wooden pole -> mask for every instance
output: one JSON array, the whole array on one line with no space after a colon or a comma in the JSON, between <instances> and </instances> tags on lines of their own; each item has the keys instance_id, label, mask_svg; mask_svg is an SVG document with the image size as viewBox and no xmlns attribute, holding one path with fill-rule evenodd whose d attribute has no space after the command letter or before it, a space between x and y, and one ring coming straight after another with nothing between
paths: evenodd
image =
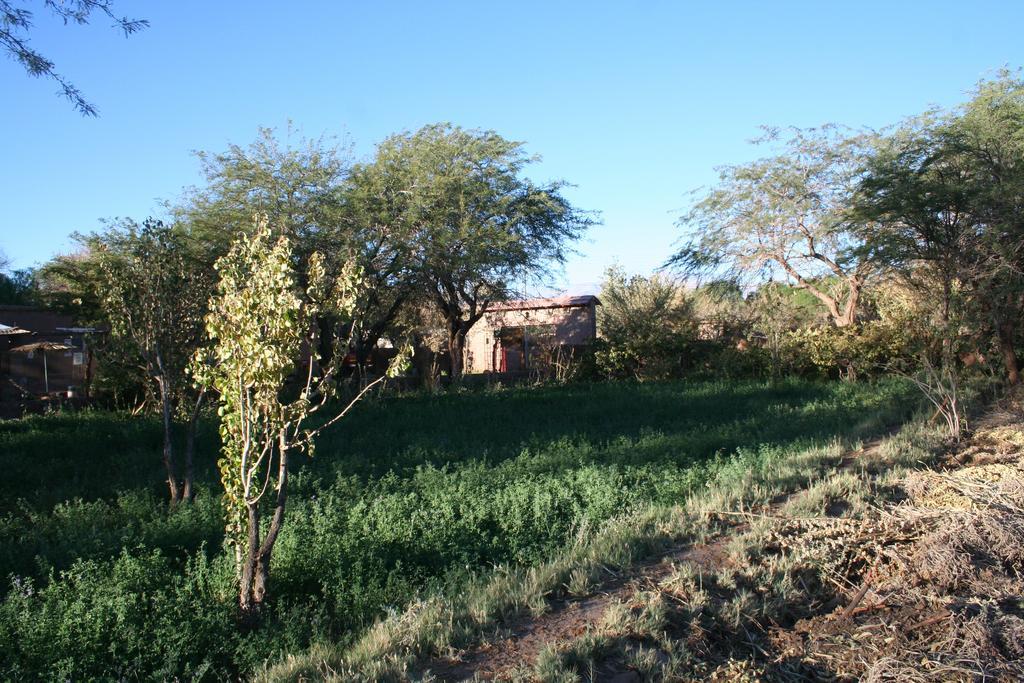
<instances>
[{"instance_id":1,"label":"wooden pole","mask_svg":"<svg viewBox=\"0 0 1024 683\"><path fill-rule=\"evenodd\" d=\"M44 381L45 391L47 395L49 395L48 376L48 370L46 353L44 348L42 353L44 364Z\"/></svg>"}]
</instances>

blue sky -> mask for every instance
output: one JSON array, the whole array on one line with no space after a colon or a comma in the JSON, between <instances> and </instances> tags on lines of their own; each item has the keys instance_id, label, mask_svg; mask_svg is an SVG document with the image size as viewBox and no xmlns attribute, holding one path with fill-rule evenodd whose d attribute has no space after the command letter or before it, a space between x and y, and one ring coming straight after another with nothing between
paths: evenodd
<instances>
[{"instance_id":1,"label":"blue sky","mask_svg":"<svg viewBox=\"0 0 1024 683\"><path fill-rule=\"evenodd\" d=\"M160 199L172 199L200 179L193 152L252 142L260 125L284 129L290 119L305 136L334 135L351 142L358 159L388 134L439 121L495 130L544 158L529 174L539 180L560 178L576 185L568 194L579 207L599 211L603 223L590 232L560 278L560 286L575 291L593 289L604 268L616 260L632 272L647 272L664 262L679 234L673 222L689 201L688 192L714 181L714 166L752 159L758 152L746 143L762 124L809 126L829 122L877 128L936 105L959 103L975 82L1001 66L1024 65L1023 2L440 2L120 2L117 12L151 20L150 28L126 40L97 18L90 27L64 26L39 10L32 41L99 108L100 118L84 119L56 95L53 82L31 79L11 60L0 60L0 130L4 131L0 184L0 246L17 268L37 264L70 247L69 233L96 229L102 217L159 215Z\"/></svg>"}]
</instances>

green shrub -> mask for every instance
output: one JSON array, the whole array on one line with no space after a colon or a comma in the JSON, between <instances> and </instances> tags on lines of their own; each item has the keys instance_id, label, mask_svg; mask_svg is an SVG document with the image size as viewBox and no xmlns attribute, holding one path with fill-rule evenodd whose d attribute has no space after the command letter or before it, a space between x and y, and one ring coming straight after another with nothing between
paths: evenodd
<instances>
[{"instance_id":1,"label":"green shrub","mask_svg":"<svg viewBox=\"0 0 1024 683\"><path fill-rule=\"evenodd\" d=\"M38 587L32 580L15 580L0 610L0 676L8 680L130 679L163 680L175 678L223 677L236 670L232 654L241 639L235 624L233 610L233 569L225 561L208 562L202 552L187 562L181 572L158 550L136 553L123 551L112 560L81 560Z\"/></svg>"},{"instance_id":2,"label":"green shrub","mask_svg":"<svg viewBox=\"0 0 1024 683\"><path fill-rule=\"evenodd\" d=\"M601 338L595 349L595 362L600 373L607 378L645 380L679 377L685 365L689 343L696 338L697 323L694 316L693 303L681 284L661 275L628 277L620 267L612 267L606 271L600 294L602 304L598 310L598 330Z\"/></svg>"}]
</instances>

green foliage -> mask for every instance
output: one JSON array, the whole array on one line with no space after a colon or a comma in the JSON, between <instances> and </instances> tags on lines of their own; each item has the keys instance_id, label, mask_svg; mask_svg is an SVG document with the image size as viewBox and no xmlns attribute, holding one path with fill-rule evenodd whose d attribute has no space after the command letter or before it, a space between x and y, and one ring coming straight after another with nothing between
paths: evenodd
<instances>
[{"instance_id":1,"label":"green foliage","mask_svg":"<svg viewBox=\"0 0 1024 683\"><path fill-rule=\"evenodd\" d=\"M764 276L785 278L814 296L826 307L834 323L840 327L851 324L856 318L859 294L870 272L869 263L860 257L854 247L858 244L848 211L860 167L873 139L867 135L850 135L833 125L816 129L794 129L775 154L746 164L719 168L719 184L702 196L678 223L689 230L685 243L668 263L687 274L720 276L725 272L748 282ZM781 132L770 128L758 143L777 144ZM823 277L835 278L836 287L821 286Z\"/></svg>"},{"instance_id":2,"label":"green foliage","mask_svg":"<svg viewBox=\"0 0 1024 683\"><path fill-rule=\"evenodd\" d=\"M112 679L135 678L142 674L150 680L226 678L236 667L230 652L244 643L234 622L230 600L225 600L234 575L231 565L223 561L210 562L201 552L189 560L182 569L176 569L160 551L123 552L108 561L82 560L38 588L31 580L15 580L0 610L0 670L6 679Z\"/></svg>"},{"instance_id":3,"label":"green foliage","mask_svg":"<svg viewBox=\"0 0 1024 683\"><path fill-rule=\"evenodd\" d=\"M416 132L392 136L379 145L375 172L385 174L396 190L409 192L399 212L402 222L418 226L416 268L425 283L435 287L456 286L461 297L472 299L473 287L485 290L480 300L496 300L508 294L515 278L537 275L544 267L564 260L568 241L578 238L590 222L560 194L565 183L536 184L523 175L528 164L537 160L525 153L523 143L506 140L493 131L466 130L446 124L429 125ZM446 292L433 290L436 296L445 296Z\"/></svg>"},{"instance_id":4,"label":"green foliage","mask_svg":"<svg viewBox=\"0 0 1024 683\"><path fill-rule=\"evenodd\" d=\"M693 314L692 302L679 284L659 274L650 277L628 276L619 266L606 270L600 293L601 305L598 309L598 332L601 338L595 349L595 359L600 372L605 378L662 379L679 376L687 361L687 350L696 336L697 324Z\"/></svg>"},{"instance_id":5,"label":"green foliage","mask_svg":"<svg viewBox=\"0 0 1024 683\"><path fill-rule=\"evenodd\" d=\"M197 152L206 186L190 191L181 203L172 207L172 212L208 250L207 258L210 263L226 253L239 235L250 231L254 214L265 214L274 229L291 240L295 265L303 265L313 252L331 253L335 249L354 246L342 226L341 193L348 169L347 151L322 139L300 139L293 144L294 131L289 127L282 141L273 129L260 128L256 140L246 146L232 144L223 152Z\"/></svg>"},{"instance_id":6,"label":"green foliage","mask_svg":"<svg viewBox=\"0 0 1024 683\"><path fill-rule=\"evenodd\" d=\"M194 349L201 341L202 319L212 284L204 254L183 226L148 219L141 224L128 219L115 222L102 231L72 236L80 248L74 253L58 256L37 270L38 304L72 315L77 323L111 331L91 336L88 343L96 355L98 373L91 394L118 404L136 405L144 398L154 398L160 378L166 378L171 400L176 406L192 392L183 371Z\"/></svg>"},{"instance_id":7,"label":"green foliage","mask_svg":"<svg viewBox=\"0 0 1024 683\"><path fill-rule=\"evenodd\" d=\"M0 254L0 305L33 305L37 303L38 297L38 286L35 273L32 269L26 269L4 272L2 261L4 255Z\"/></svg>"},{"instance_id":8,"label":"green foliage","mask_svg":"<svg viewBox=\"0 0 1024 683\"><path fill-rule=\"evenodd\" d=\"M996 79L980 82L970 102L948 111L932 111L904 123L879 143L862 179L855 208L861 219L860 235L866 255L881 266L922 290L930 290L940 316L933 335L948 352L962 338L962 329L953 322L957 317L967 323L975 338L982 329L998 341L1010 384L1019 381L1017 334L1024 312L1024 221L1020 220L1024 197L1024 83L1017 74L1002 71ZM953 363L946 356L941 365Z\"/></svg>"},{"instance_id":9,"label":"green foliage","mask_svg":"<svg viewBox=\"0 0 1024 683\"><path fill-rule=\"evenodd\" d=\"M904 417L914 407L901 383L824 384L784 380L777 383L602 383L444 395L410 395L365 404L319 438L318 457L294 463L288 515L275 550L271 595L260 628L245 634L237 628L234 555L225 548L216 470L217 437L213 425L204 425L197 452L199 491L194 505L172 511L160 497L159 426L153 419L102 412L29 418L0 427L0 466L13 475L0 482L2 537L17 540L1 552L0 678L144 679L246 677L270 660L319 642L347 642L387 610L434 591L459 591L466 581L498 564L531 566L612 518L653 502L671 504L731 471L740 481L758 452L780 461L795 449L864 427L875 429Z\"/></svg>"},{"instance_id":10,"label":"green foliage","mask_svg":"<svg viewBox=\"0 0 1024 683\"><path fill-rule=\"evenodd\" d=\"M322 257L315 253L310 259L306 297L300 297L293 268L290 241L282 236L275 241L265 217L258 218L253 233L235 242L228 254L217 261L216 268L220 278L206 318L207 333L213 343L210 349L197 353L192 369L197 381L217 391L219 402L220 430L223 446L219 465L228 513L228 538L240 544L248 527L247 510L263 497L272 478L275 458L284 460L287 450L299 441L301 421L311 412L311 379L295 402L282 402L282 392L301 355L304 343L310 341L315 317L322 307L329 304L344 315L350 313L361 280L358 270L349 269L333 283L328 283ZM327 382L316 383L319 395L331 390ZM277 490L285 486L280 477L274 479ZM311 358L309 375L314 371Z\"/></svg>"},{"instance_id":11,"label":"green foliage","mask_svg":"<svg viewBox=\"0 0 1024 683\"><path fill-rule=\"evenodd\" d=\"M800 327L789 333L784 341L785 351L789 358L789 369L798 372L813 372L821 376L854 379L879 375L894 369L904 369L914 365L916 356L926 349L929 337L927 313L920 308L920 302L905 289L894 286L888 286L871 293L873 315L867 320L847 328L811 327Z\"/></svg>"},{"instance_id":12,"label":"green foliage","mask_svg":"<svg viewBox=\"0 0 1024 683\"><path fill-rule=\"evenodd\" d=\"M766 283L745 298L733 289L727 298L701 287L694 294L696 312L704 326L705 336L691 348L695 359L694 375L720 378L805 376L854 380L880 376L892 370L904 370L914 365L916 357L929 348L932 329L937 322L934 301L923 291L905 286L896 281L880 279L863 292L861 321L841 329L829 324L824 307L804 290L780 283ZM966 339L959 351L980 357L983 351Z\"/></svg>"},{"instance_id":13,"label":"green foliage","mask_svg":"<svg viewBox=\"0 0 1024 683\"><path fill-rule=\"evenodd\" d=\"M161 378L181 390L187 389L186 366L202 340L202 322L212 284L201 263L192 254L188 243L178 228L149 218L140 225L127 221L86 239L98 260L102 276L99 291L101 306L110 324L112 335L134 346L145 365L149 376Z\"/></svg>"},{"instance_id":14,"label":"green foliage","mask_svg":"<svg viewBox=\"0 0 1024 683\"><path fill-rule=\"evenodd\" d=\"M455 378L461 376L465 335L491 303L510 298L525 280L541 280L553 266L564 262L569 244L580 237L593 221L589 216L573 207L563 195L564 182L537 184L525 176L525 168L536 159L526 154L522 143L505 139L493 131L469 130L447 124L434 124L412 133L393 135L380 144L373 164L356 168L356 187L380 188L369 208L391 212L385 225L412 236L410 265L420 304L430 306L443 320Z\"/></svg>"}]
</instances>

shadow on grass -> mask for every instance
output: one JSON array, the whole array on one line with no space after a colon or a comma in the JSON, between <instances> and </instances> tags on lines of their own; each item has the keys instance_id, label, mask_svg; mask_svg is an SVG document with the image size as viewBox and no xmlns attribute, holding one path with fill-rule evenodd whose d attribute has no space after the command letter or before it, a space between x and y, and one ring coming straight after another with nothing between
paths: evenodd
<instances>
[{"instance_id":1,"label":"shadow on grass","mask_svg":"<svg viewBox=\"0 0 1024 683\"><path fill-rule=\"evenodd\" d=\"M416 395L359 406L352 416L320 437L314 462L299 464L312 472L375 477L390 471L410 470L427 463L440 466L483 460L493 464L521 455L524 451L543 452L556 443L586 444L591 450L591 462L638 464L669 459L677 462L698 461L720 451L729 452L738 447L819 438L849 432L866 412L867 403L886 404L909 394L904 386L889 382L878 386L786 381L774 384L759 382L721 382L607 383L470 392L451 395ZM645 441L644 448L637 448L637 440Z\"/></svg>"}]
</instances>

